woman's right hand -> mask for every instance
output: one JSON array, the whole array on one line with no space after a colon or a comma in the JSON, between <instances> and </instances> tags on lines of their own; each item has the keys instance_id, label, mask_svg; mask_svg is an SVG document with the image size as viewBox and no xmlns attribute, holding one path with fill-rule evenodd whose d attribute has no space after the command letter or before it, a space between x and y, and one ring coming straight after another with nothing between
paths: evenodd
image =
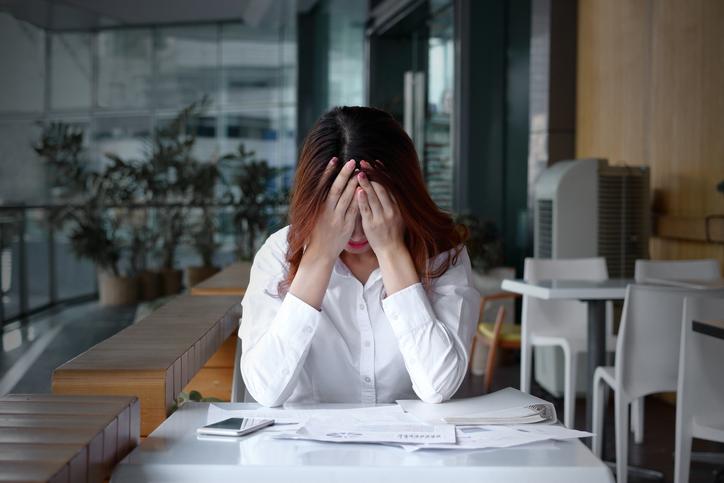
<instances>
[{"instance_id":1,"label":"woman's right hand","mask_svg":"<svg viewBox=\"0 0 724 483\"><path fill-rule=\"evenodd\" d=\"M309 241L305 253L310 250L316 257L320 256L331 261L335 260L346 246L354 230L357 215L359 211L358 203L353 201L358 182L357 177L352 175L355 169L356 164L354 160L349 160L344 165L336 177L325 200ZM329 178L333 173L338 160L335 156L330 162L324 171L319 187L325 186Z\"/></svg>"}]
</instances>

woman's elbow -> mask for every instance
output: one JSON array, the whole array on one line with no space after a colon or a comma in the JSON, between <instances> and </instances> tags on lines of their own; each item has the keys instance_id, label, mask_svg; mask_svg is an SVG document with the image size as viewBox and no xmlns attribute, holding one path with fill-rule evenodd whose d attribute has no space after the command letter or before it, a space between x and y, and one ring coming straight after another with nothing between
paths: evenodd
<instances>
[{"instance_id":1,"label":"woman's elbow","mask_svg":"<svg viewBox=\"0 0 724 483\"><path fill-rule=\"evenodd\" d=\"M283 393L283 389L278 388L259 373L258 375L249 364L249 361L246 361L242 358L241 372L245 387L248 392L256 402L266 407L274 407L281 406L286 400Z\"/></svg>"},{"instance_id":2,"label":"woman's elbow","mask_svg":"<svg viewBox=\"0 0 724 483\"><path fill-rule=\"evenodd\" d=\"M432 376L429 383L429 391L419 391L418 395L423 402L434 403L440 403L451 399L461 385L467 370L467 362L465 357L460 354L456 354L456 356L440 371Z\"/></svg>"}]
</instances>

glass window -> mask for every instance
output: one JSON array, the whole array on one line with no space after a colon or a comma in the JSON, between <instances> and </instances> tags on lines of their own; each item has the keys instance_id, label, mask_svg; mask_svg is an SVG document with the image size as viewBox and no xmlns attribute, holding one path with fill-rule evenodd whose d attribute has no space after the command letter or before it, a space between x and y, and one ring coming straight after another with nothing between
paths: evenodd
<instances>
[{"instance_id":1,"label":"glass window","mask_svg":"<svg viewBox=\"0 0 724 483\"><path fill-rule=\"evenodd\" d=\"M26 217L25 245L27 265L28 308L31 310L49 304L50 298L49 275L48 271L49 263L49 226L45 210L27 210Z\"/></svg>"},{"instance_id":2,"label":"glass window","mask_svg":"<svg viewBox=\"0 0 724 483\"><path fill-rule=\"evenodd\" d=\"M0 203L28 203L45 201L47 193L47 170L45 164L37 155L31 146L39 140L41 132L40 125L32 121L9 121L0 123Z\"/></svg>"},{"instance_id":3,"label":"glass window","mask_svg":"<svg viewBox=\"0 0 724 483\"><path fill-rule=\"evenodd\" d=\"M54 235L55 251L55 268L57 296L59 300L95 293L96 289L96 271L95 267L91 261L87 259L80 259L74 253L70 242L68 238L70 229L65 227L62 231L56 231Z\"/></svg>"},{"instance_id":4,"label":"glass window","mask_svg":"<svg viewBox=\"0 0 724 483\"><path fill-rule=\"evenodd\" d=\"M453 8L448 7L434 15L430 24L430 34L428 45L427 110L425 128L424 160L426 180L431 197L443 209L452 211L453 197L452 121L453 103L453 72L454 50L453 27Z\"/></svg>"},{"instance_id":5,"label":"glass window","mask_svg":"<svg viewBox=\"0 0 724 483\"><path fill-rule=\"evenodd\" d=\"M118 29L98 32L98 103L100 108L122 108L147 107L151 98L152 52L151 29Z\"/></svg>"},{"instance_id":6,"label":"glass window","mask_svg":"<svg viewBox=\"0 0 724 483\"><path fill-rule=\"evenodd\" d=\"M275 29L258 29L237 24L227 24L222 26L221 54L222 62L222 105L263 106L272 103L279 103L284 99L288 99L290 93L281 92L284 53L284 45ZM293 85L284 85L284 89L294 89Z\"/></svg>"},{"instance_id":7,"label":"glass window","mask_svg":"<svg viewBox=\"0 0 724 483\"><path fill-rule=\"evenodd\" d=\"M20 277L19 273L20 261L20 253L21 213L14 211L2 211L0 215L0 301L3 311L3 318L7 319L16 316L20 313Z\"/></svg>"},{"instance_id":8,"label":"glass window","mask_svg":"<svg viewBox=\"0 0 724 483\"><path fill-rule=\"evenodd\" d=\"M194 125L187 126L188 132L193 132L196 137L191 153L192 157L200 161L215 160L225 153L219 152L219 143L217 137L217 124L218 120L217 116L204 114L198 118ZM157 119L156 126L165 126L174 118L174 114L164 114Z\"/></svg>"},{"instance_id":9,"label":"glass window","mask_svg":"<svg viewBox=\"0 0 724 483\"><path fill-rule=\"evenodd\" d=\"M154 97L159 107L182 107L207 95L212 102L218 102L218 52L219 48L218 37L219 26L208 26L168 28L159 29L157 33L157 64L158 68L157 91Z\"/></svg>"},{"instance_id":10,"label":"glass window","mask_svg":"<svg viewBox=\"0 0 724 483\"><path fill-rule=\"evenodd\" d=\"M51 99L51 109L63 110L68 109L87 109L91 107L92 85L91 40L91 34L85 33L64 33L60 34L52 34L51 39L50 71Z\"/></svg>"},{"instance_id":11,"label":"glass window","mask_svg":"<svg viewBox=\"0 0 724 483\"><path fill-rule=\"evenodd\" d=\"M127 117L100 117L96 118L93 130L93 147L92 152L93 160L99 168L109 163L105 153L112 153L126 160L134 160L145 159L148 151L148 142L151 132L151 124L149 116L131 116Z\"/></svg>"},{"instance_id":12,"label":"glass window","mask_svg":"<svg viewBox=\"0 0 724 483\"><path fill-rule=\"evenodd\" d=\"M337 105L359 105L363 104L364 54L364 25L367 13L367 7L365 2L353 2L334 0L329 5L331 18L335 21L330 22L329 61L329 107Z\"/></svg>"},{"instance_id":13,"label":"glass window","mask_svg":"<svg viewBox=\"0 0 724 483\"><path fill-rule=\"evenodd\" d=\"M43 31L28 23L17 20L8 14L0 13L0 47L0 65L2 69L0 76L0 112L42 112L44 108L45 42L45 35Z\"/></svg>"}]
</instances>

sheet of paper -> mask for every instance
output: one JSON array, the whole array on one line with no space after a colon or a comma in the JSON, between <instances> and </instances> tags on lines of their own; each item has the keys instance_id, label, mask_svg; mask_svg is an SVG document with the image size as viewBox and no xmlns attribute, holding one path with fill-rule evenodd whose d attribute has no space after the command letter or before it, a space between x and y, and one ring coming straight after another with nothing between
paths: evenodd
<instances>
[{"instance_id":1,"label":"sheet of paper","mask_svg":"<svg viewBox=\"0 0 724 483\"><path fill-rule=\"evenodd\" d=\"M403 418L407 418L403 410L397 405L388 405L341 409L307 409L297 408L293 409L275 408L237 409L225 408L210 403L207 415L207 425L232 417L251 418L261 418L274 419L276 425L286 425L303 423L312 417L329 418L354 418L361 421L398 422Z\"/></svg>"},{"instance_id":2,"label":"sheet of paper","mask_svg":"<svg viewBox=\"0 0 724 483\"><path fill-rule=\"evenodd\" d=\"M363 442L368 443L426 443L430 442L449 443L456 443L455 425L445 424L429 425L411 420L401 420L397 422L366 421L354 420L354 418L310 418L295 434L283 433L276 438L291 439L301 439L330 442L355 443Z\"/></svg>"},{"instance_id":3,"label":"sheet of paper","mask_svg":"<svg viewBox=\"0 0 724 483\"><path fill-rule=\"evenodd\" d=\"M593 433L566 428L565 426L560 425L538 424L532 424L528 425L518 425L508 426L508 428L518 431L541 435L545 436L550 439L557 440L575 439L593 436Z\"/></svg>"},{"instance_id":4,"label":"sheet of paper","mask_svg":"<svg viewBox=\"0 0 724 483\"><path fill-rule=\"evenodd\" d=\"M408 451L413 451L421 449L474 449L505 448L533 443L543 441L550 439L548 436L539 434L522 432L503 426L466 426L456 428L456 444L438 444L412 445L404 445L403 448Z\"/></svg>"}]
</instances>

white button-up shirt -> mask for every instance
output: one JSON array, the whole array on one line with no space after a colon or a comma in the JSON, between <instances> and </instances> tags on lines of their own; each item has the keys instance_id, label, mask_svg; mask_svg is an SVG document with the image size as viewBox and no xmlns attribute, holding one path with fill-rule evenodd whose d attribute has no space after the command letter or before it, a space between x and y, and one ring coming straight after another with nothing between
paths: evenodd
<instances>
[{"instance_id":1,"label":"white button-up shirt","mask_svg":"<svg viewBox=\"0 0 724 483\"><path fill-rule=\"evenodd\" d=\"M417 396L426 402L440 402L450 398L456 392L466 373L469 350L479 311L480 295L474 287L469 258L465 249L443 275L433 280L427 293L420 282L386 297L379 267L374 270L364 285L354 276L340 259L336 261L320 311L290 293L278 297L277 284L286 274L287 234L289 227L285 227L269 237L254 258L250 280L242 302L243 309L239 332L242 343L241 370L247 390L256 401L267 406L276 406L288 402L341 402L384 403ZM433 263L443 262L447 255L443 253L434 258Z\"/></svg>"}]
</instances>

